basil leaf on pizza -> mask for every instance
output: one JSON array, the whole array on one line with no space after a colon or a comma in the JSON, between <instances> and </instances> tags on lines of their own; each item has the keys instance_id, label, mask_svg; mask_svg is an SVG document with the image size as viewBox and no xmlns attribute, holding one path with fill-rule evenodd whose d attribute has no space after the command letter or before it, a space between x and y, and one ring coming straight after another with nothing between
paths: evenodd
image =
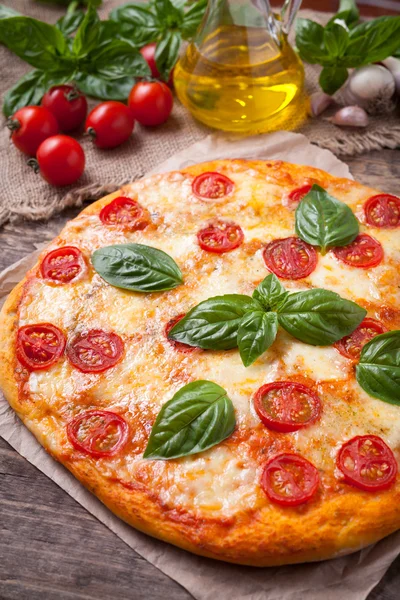
<instances>
[{"instance_id":1,"label":"basil leaf on pizza","mask_svg":"<svg viewBox=\"0 0 400 600\"><path fill-rule=\"evenodd\" d=\"M93 252L91 259L94 268L101 277L112 286L138 292L158 292L170 290L183 283L181 270L172 258L167 254L159 249L144 245L132 243L133 244L120 244L104 247Z\"/></svg>"},{"instance_id":2,"label":"basil leaf on pizza","mask_svg":"<svg viewBox=\"0 0 400 600\"><path fill-rule=\"evenodd\" d=\"M237 343L242 361L245 367L248 367L272 345L276 337L278 324L277 314L274 312L253 311L245 315L241 321L237 336Z\"/></svg>"},{"instance_id":3,"label":"basil leaf on pizza","mask_svg":"<svg viewBox=\"0 0 400 600\"><path fill-rule=\"evenodd\" d=\"M356 368L356 378L361 387L370 395L389 403L400 405L400 331L395 330L376 336L363 347L359 362Z\"/></svg>"},{"instance_id":4,"label":"basil leaf on pizza","mask_svg":"<svg viewBox=\"0 0 400 600\"><path fill-rule=\"evenodd\" d=\"M244 315L248 312L262 309L257 301L245 295L235 294L231 294L209 298L202 302L189 311L186 316L182 319L170 330L168 337L173 340L204 349L219 350L227 350L237 347L237 336L240 323Z\"/></svg>"},{"instance_id":5,"label":"basil leaf on pizza","mask_svg":"<svg viewBox=\"0 0 400 600\"><path fill-rule=\"evenodd\" d=\"M236 423L234 407L225 389L210 381L200 380L186 385L175 394L172 399L164 404L153 426L147 446L143 454L144 458L159 459L173 459L201 452L214 446L231 435L235 428Z\"/></svg>"},{"instance_id":6,"label":"basil leaf on pizza","mask_svg":"<svg viewBox=\"0 0 400 600\"><path fill-rule=\"evenodd\" d=\"M297 207L295 217L295 224L296 234L304 241L312 245L321 247L321 251L325 253L329 247L344 246L350 243L355 239L359 232L359 223L350 208L344 203L331 196L321 187L314 184L309 193L305 195Z\"/></svg>"},{"instance_id":7,"label":"basil leaf on pizza","mask_svg":"<svg viewBox=\"0 0 400 600\"><path fill-rule=\"evenodd\" d=\"M288 293L283 286L275 274L271 273L261 282L253 292L252 297L260 303L264 309L268 311L275 308L278 304L284 300Z\"/></svg>"},{"instance_id":8,"label":"basil leaf on pizza","mask_svg":"<svg viewBox=\"0 0 400 600\"><path fill-rule=\"evenodd\" d=\"M277 311L279 324L290 334L301 341L313 345L320 346L329 345L349 334L360 324L368 312L354 302L341 298L337 293L323 289L312 289L302 292L298 292L288 295L278 307Z\"/></svg>"}]
</instances>

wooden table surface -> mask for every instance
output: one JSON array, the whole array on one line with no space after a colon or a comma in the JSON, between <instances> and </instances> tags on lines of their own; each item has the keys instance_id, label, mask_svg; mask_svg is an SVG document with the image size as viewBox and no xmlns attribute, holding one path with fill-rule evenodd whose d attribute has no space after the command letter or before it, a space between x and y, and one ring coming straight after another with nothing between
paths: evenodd
<instances>
[{"instance_id":1,"label":"wooden table surface","mask_svg":"<svg viewBox=\"0 0 400 600\"><path fill-rule=\"evenodd\" d=\"M135 553L55 484L18 454L0 438L0 600L149 600L163 600L167 597L173 600L190 600L190 594ZM21 222L5 226L0 232L0 270L15 262L35 249L34 244L50 240L57 234L67 220L75 216L79 211L73 208L48 222ZM400 165L398 151L386 150L346 159L354 176L362 183L399 195ZM400 600L400 557L391 567L382 581L371 593L368 600ZM365 0L359 3L376 5L363 7L363 14L395 13L400 11L400 0ZM304 6L335 11L336 1L306 0Z\"/></svg>"}]
</instances>

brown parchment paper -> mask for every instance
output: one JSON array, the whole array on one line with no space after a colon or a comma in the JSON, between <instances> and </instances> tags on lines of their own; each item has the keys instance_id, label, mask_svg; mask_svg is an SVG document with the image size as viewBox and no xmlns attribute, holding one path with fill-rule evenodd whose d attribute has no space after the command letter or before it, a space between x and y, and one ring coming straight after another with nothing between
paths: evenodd
<instances>
[{"instance_id":1,"label":"brown parchment paper","mask_svg":"<svg viewBox=\"0 0 400 600\"><path fill-rule=\"evenodd\" d=\"M379 581L400 550L400 532L351 555L324 562L285 567L260 569L227 564L195 556L138 532L118 519L93 496L63 467L52 459L24 426L0 393L0 435L19 453L49 477L117 535L131 548L184 587L198 600L365 600L369 592ZM222 158L245 158L278 159L321 168L336 176L351 177L348 167L330 152L313 145L303 135L286 132L277 133L232 141L229 135L214 134L175 155L152 171L162 172L207 160ZM40 249L11 266L0 274L0 303L36 261Z\"/></svg>"}]
</instances>

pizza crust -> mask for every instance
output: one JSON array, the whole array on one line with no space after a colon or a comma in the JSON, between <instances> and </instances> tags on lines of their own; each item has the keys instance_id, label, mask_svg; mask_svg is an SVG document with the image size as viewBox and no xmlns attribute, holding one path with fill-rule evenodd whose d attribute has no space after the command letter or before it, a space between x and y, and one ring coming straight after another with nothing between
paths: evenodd
<instances>
[{"instance_id":1,"label":"pizza crust","mask_svg":"<svg viewBox=\"0 0 400 600\"><path fill-rule=\"evenodd\" d=\"M62 464L115 514L138 530L201 556L252 566L271 566L327 559L355 551L384 537L400 527L400 480L388 491L370 494L353 488L347 489L345 494L319 494L316 500L296 508L283 508L266 502L263 506L227 518L199 516L179 507L172 508L161 501L159 497L140 483L129 485L120 480L107 477L96 468L96 460L89 457L84 459L77 453L60 453L54 449L41 428L37 426L34 405L21 399L18 382L19 374L15 352L15 341L19 307L31 279L36 277L36 265L9 296L2 310L0 321L0 384L8 401L25 424L49 453ZM265 170L279 185L291 178L294 183L305 176L351 189L355 186L374 194L374 191L348 180L338 180L319 170L276 162L267 163L238 161L219 161L195 166L182 171L193 175L206 171L225 170L229 174L232 164ZM125 186L121 191L107 196L85 209L81 214L93 215L114 198L129 191L130 186ZM63 231L56 242L63 239Z\"/></svg>"}]
</instances>

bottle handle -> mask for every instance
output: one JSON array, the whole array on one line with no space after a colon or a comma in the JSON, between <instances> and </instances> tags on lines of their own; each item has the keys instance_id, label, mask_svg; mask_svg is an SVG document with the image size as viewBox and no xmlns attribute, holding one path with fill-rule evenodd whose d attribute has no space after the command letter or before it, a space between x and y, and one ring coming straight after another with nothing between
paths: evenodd
<instances>
[{"instance_id":1,"label":"bottle handle","mask_svg":"<svg viewBox=\"0 0 400 600\"><path fill-rule=\"evenodd\" d=\"M286 34L288 34L291 27L298 11L303 0L285 0L281 10L281 31Z\"/></svg>"}]
</instances>

